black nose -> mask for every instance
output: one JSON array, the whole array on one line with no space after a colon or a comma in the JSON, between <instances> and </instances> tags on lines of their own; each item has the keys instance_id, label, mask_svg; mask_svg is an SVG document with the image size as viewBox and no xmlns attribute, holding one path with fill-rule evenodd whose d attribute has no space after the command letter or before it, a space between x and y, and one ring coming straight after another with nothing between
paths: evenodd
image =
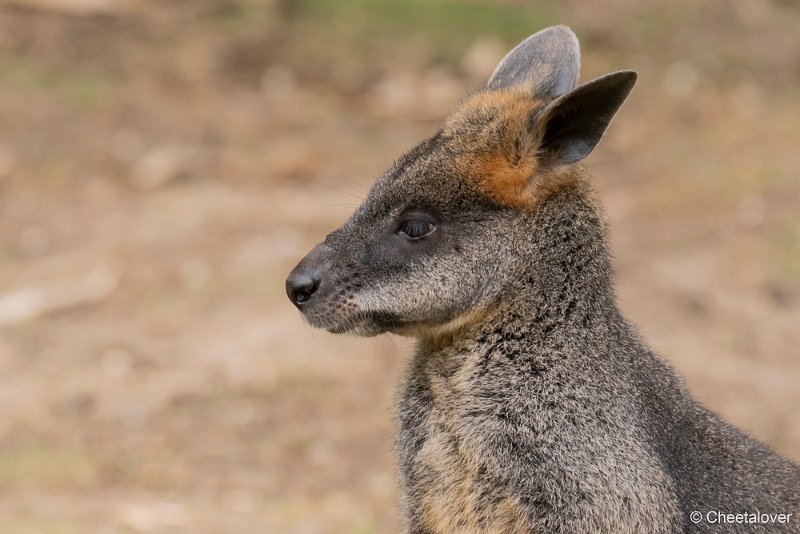
<instances>
[{"instance_id":1,"label":"black nose","mask_svg":"<svg viewBox=\"0 0 800 534\"><path fill-rule=\"evenodd\" d=\"M291 273L286 282L286 288L287 294L292 303L299 308L308 301L320 286L321 277L317 271L296 270Z\"/></svg>"}]
</instances>

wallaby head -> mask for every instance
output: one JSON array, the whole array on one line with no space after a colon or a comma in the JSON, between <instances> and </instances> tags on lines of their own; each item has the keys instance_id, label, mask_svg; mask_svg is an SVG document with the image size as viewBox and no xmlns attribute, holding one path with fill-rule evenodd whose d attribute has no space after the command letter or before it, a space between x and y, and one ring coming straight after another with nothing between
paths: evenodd
<instances>
[{"instance_id":1,"label":"wallaby head","mask_svg":"<svg viewBox=\"0 0 800 534\"><path fill-rule=\"evenodd\" d=\"M294 269L286 282L287 294L311 325L332 331L368 335L390 332L425 337L465 323L517 289L521 279L538 276L530 268L552 248L563 247L558 233L546 229L562 223L571 203L588 206L586 177L576 164L590 154L637 80L633 71L614 72L578 87L580 58L578 41L570 29L558 25L536 33L517 46L500 62L485 88L467 97L447 116L439 131L398 160L374 185L365 200L345 224L327 236ZM544 209L556 198L559 209Z\"/></svg>"}]
</instances>

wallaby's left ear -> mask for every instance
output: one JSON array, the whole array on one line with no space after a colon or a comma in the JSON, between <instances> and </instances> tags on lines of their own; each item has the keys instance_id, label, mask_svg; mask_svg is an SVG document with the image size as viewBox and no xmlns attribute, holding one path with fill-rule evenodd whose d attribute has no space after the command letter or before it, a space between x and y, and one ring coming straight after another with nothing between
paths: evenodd
<instances>
[{"instance_id":1,"label":"wallaby's left ear","mask_svg":"<svg viewBox=\"0 0 800 534\"><path fill-rule=\"evenodd\" d=\"M554 165L575 163L587 157L599 142L611 120L625 100L636 82L637 75L634 71L624 70L605 75L587 83L561 96L548 105L539 116L537 121L540 139L539 146L540 161L546 165Z\"/></svg>"}]
</instances>

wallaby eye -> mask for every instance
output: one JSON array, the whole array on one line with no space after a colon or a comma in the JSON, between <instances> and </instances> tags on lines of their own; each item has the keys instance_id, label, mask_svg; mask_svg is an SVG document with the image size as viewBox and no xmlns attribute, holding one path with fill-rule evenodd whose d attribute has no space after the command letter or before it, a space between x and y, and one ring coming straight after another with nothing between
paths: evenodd
<instances>
[{"instance_id":1,"label":"wallaby eye","mask_svg":"<svg viewBox=\"0 0 800 534\"><path fill-rule=\"evenodd\" d=\"M409 220L402 223L399 228L398 233L412 240L419 239L428 235L435 229L435 225L429 221L421 219L412 219L414 220Z\"/></svg>"}]
</instances>

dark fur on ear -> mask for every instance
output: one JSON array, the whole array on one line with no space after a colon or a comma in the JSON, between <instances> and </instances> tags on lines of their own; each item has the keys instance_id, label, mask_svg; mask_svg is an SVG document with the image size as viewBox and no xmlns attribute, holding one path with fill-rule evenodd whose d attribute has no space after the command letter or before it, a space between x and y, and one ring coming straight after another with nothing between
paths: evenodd
<instances>
[{"instance_id":1,"label":"dark fur on ear","mask_svg":"<svg viewBox=\"0 0 800 534\"><path fill-rule=\"evenodd\" d=\"M539 154L541 163L545 165L569 164L577 162L588 156L600 140L613 117L628 96L636 81L637 75L634 71L624 70L602 76L581 86L558 98L537 114L536 122L540 133Z\"/></svg>"},{"instance_id":2,"label":"dark fur on ear","mask_svg":"<svg viewBox=\"0 0 800 534\"><path fill-rule=\"evenodd\" d=\"M540 31L526 39L507 54L494 71L488 83L488 88L494 90L512 88L522 90L535 99L547 101L552 100L575 88L579 82L580 62L580 50L578 40L572 30L565 26L555 26Z\"/></svg>"},{"instance_id":3,"label":"dark fur on ear","mask_svg":"<svg viewBox=\"0 0 800 534\"><path fill-rule=\"evenodd\" d=\"M632 89L637 77L635 72L627 70L608 74L579 87L580 55L579 43L574 33L567 26L555 26L540 31L527 38L506 55L496 68L488 83L489 91L510 90L524 94L545 105L532 116L529 133L535 133L539 140L538 149L541 164L551 166L578 162L588 156L601 139L612 118Z\"/></svg>"}]
</instances>

